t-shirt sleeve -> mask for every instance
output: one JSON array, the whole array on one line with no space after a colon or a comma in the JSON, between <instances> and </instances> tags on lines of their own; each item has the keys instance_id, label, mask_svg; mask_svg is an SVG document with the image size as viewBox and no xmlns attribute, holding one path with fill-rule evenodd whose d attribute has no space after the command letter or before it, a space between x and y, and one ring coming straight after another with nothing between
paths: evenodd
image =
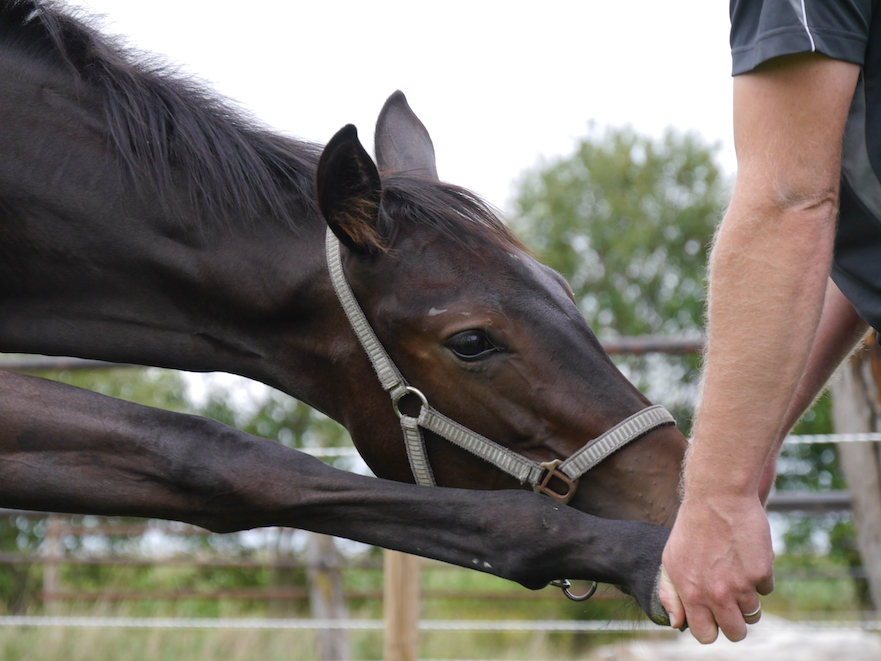
<instances>
[{"instance_id":1,"label":"t-shirt sleeve","mask_svg":"<svg viewBox=\"0 0 881 661\"><path fill-rule=\"evenodd\" d=\"M833 58L863 65L871 18L872 0L730 0L731 31L730 36L734 75L750 71L762 63L778 56L806 52L818 52Z\"/></svg>"}]
</instances>

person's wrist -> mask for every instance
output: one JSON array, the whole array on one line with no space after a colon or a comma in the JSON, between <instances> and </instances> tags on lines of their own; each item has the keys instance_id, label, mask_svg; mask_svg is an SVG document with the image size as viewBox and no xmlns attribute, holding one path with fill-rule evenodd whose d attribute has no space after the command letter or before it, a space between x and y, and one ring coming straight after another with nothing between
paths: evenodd
<instances>
[{"instance_id":1,"label":"person's wrist","mask_svg":"<svg viewBox=\"0 0 881 661\"><path fill-rule=\"evenodd\" d=\"M684 467L682 482L684 498L733 499L756 498L764 464L757 469L749 464L749 452L745 450L740 456L732 456L730 451L724 451L710 443L703 443L695 437L690 442L691 446Z\"/></svg>"},{"instance_id":2,"label":"person's wrist","mask_svg":"<svg viewBox=\"0 0 881 661\"><path fill-rule=\"evenodd\" d=\"M687 467L682 482L684 500L735 502L758 497L758 478L748 471L720 466L708 466L706 467Z\"/></svg>"}]
</instances>

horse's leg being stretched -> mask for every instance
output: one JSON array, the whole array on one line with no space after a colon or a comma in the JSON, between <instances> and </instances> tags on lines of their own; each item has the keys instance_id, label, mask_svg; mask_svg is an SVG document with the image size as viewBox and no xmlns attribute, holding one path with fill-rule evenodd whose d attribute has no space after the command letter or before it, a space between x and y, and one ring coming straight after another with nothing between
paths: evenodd
<instances>
[{"instance_id":1,"label":"horse's leg being stretched","mask_svg":"<svg viewBox=\"0 0 881 661\"><path fill-rule=\"evenodd\" d=\"M526 491L478 491L421 487L362 476L332 468L314 458L271 441L255 437L206 419L140 406L43 379L0 371L0 506L60 512L151 517L185 521L222 533L264 526L289 526L340 536L484 571L538 589L554 578L591 579L626 586L656 622L667 617L656 598L655 582L668 530L646 524L598 519Z\"/></svg>"}]
</instances>

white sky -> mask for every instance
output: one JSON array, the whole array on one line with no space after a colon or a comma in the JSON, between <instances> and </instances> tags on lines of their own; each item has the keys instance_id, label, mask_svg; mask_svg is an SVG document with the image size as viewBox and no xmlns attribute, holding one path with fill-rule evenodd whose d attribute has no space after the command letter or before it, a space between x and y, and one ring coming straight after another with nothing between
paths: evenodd
<instances>
[{"instance_id":1,"label":"white sky","mask_svg":"<svg viewBox=\"0 0 881 661\"><path fill-rule=\"evenodd\" d=\"M125 36L130 45L159 54L212 85L267 124L283 132L323 143L346 123L355 123L365 145L372 153L373 122L387 95L401 88L433 136L441 178L474 190L499 207L506 208L514 179L539 159L568 153L593 121L600 127L630 125L640 132L659 137L667 126L694 132L722 145L720 160L728 173L735 172L731 134L731 95L727 2L707 0L579 0L512 3L487 0L431 2L380 0L355 2L276 0L246 3L226 0L67 0L103 16L107 31Z\"/></svg>"}]
</instances>

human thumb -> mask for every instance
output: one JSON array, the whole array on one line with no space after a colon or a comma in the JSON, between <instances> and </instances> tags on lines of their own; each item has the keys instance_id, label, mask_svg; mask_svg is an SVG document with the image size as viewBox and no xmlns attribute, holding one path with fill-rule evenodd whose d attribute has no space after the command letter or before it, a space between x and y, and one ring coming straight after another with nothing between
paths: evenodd
<instances>
[{"instance_id":1,"label":"human thumb","mask_svg":"<svg viewBox=\"0 0 881 661\"><path fill-rule=\"evenodd\" d=\"M686 620L685 609L677 591L665 568L662 563L661 571L658 583L659 597L662 604L669 614L671 627L678 629L683 629L686 624Z\"/></svg>"}]
</instances>

